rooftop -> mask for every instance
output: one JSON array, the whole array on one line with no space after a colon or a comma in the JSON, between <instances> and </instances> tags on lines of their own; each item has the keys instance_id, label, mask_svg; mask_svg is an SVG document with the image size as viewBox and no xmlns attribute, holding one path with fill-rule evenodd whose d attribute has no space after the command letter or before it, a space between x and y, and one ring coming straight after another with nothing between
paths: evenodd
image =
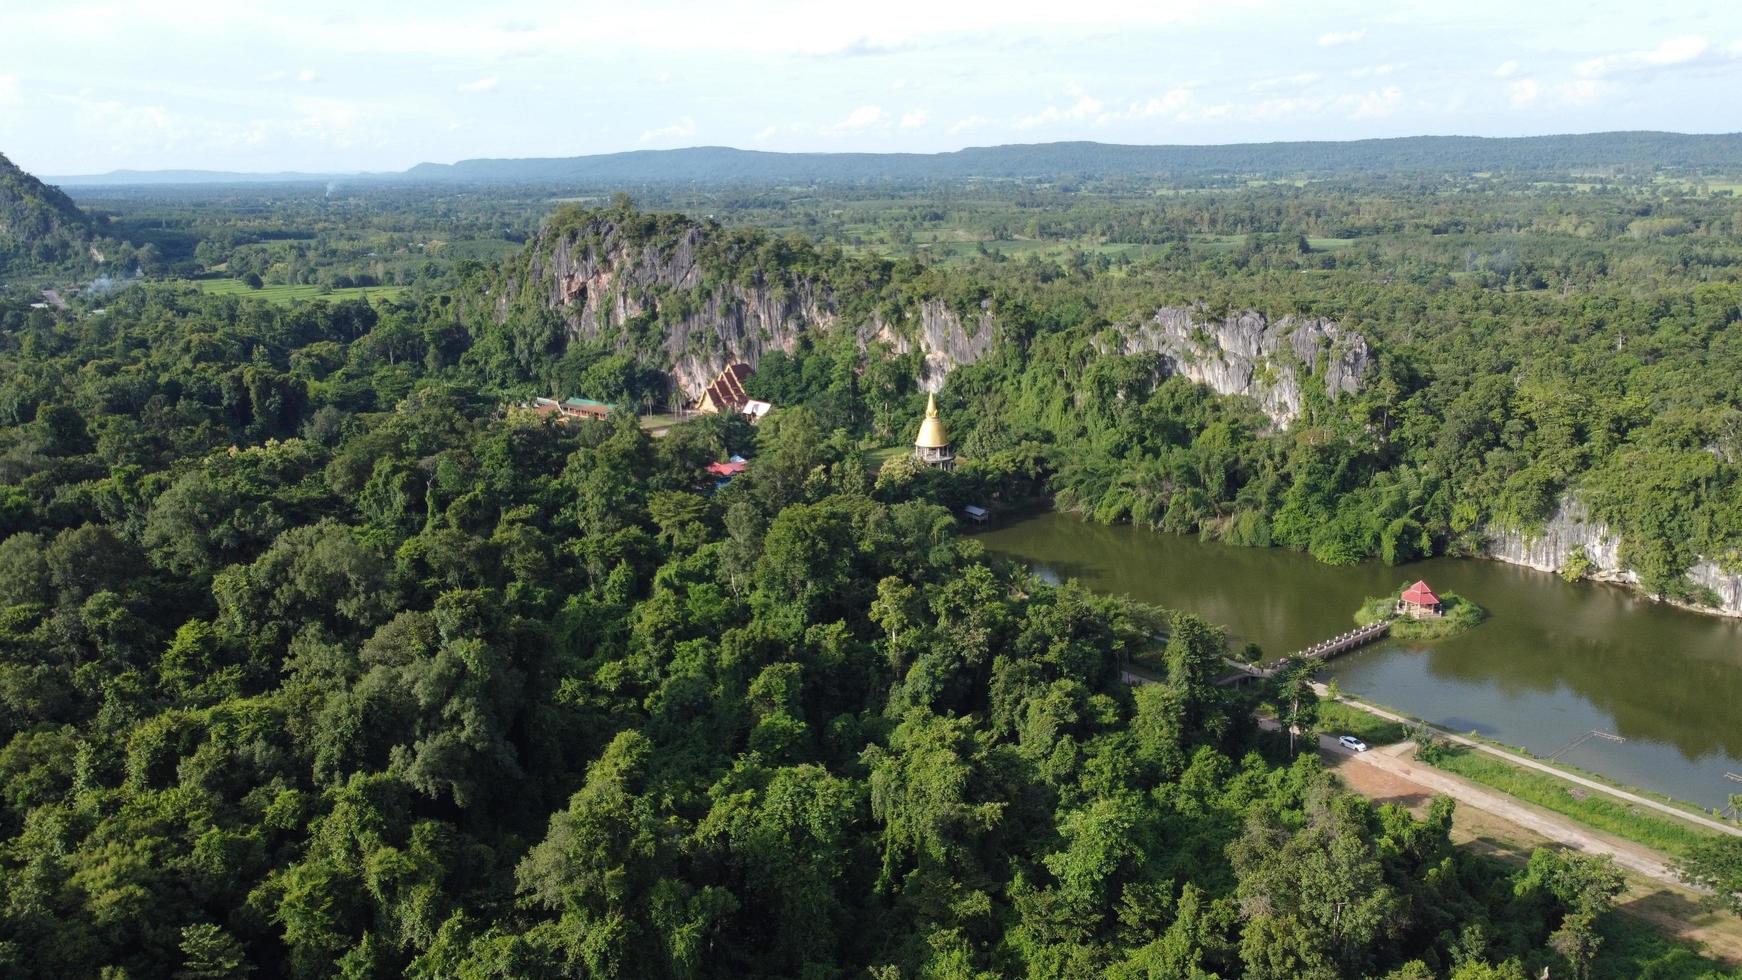
<instances>
[{"instance_id":1,"label":"rooftop","mask_svg":"<svg viewBox=\"0 0 1742 980\"><path fill-rule=\"evenodd\" d=\"M1441 600L1433 590L1423 580L1419 580L1404 591L1401 598L1403 602L1413 605L1435 605L1440 604Z\"/></svg>"}]
</instances>

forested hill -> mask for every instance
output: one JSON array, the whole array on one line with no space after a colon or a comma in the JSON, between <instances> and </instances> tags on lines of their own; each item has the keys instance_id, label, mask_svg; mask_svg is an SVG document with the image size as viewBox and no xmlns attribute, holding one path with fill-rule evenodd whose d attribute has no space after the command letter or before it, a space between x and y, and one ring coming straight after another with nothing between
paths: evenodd
<instances>
[{"instance_id":1,"label":"forested hill","mask_svg":"<svg viewBox=\"0 0 1742 980\"><path fill-rule=\"evenodd\" d=\"M66 194L26 173L0 153L0 271L16 265L60 262L77 254L90 236L90 221Z\"/></svg>"},{"instance_id":2,"label":"forested hill","mask_svg":"<svg viewBox=\"0 0 1742 980\"><path fill-rule=\"evenodd\" d=\"M1184 177L1234 173L1280 173L1559 171L1591 168L1650 169L1668 167L1702 170L1742 168L1742 134L1698 135L1646 132L1627 132L1496 139L1460 136L1429 136L1337 142L1284 142L1211 146L1171 145L1148 146L1074 142L977 147L937 154L867 153L779 153L708 147L544 159L476 159L450 165L420 164L404 174L411 179L489 182L755 180L916 180L973 178L1041 178L1059 175L1167 175Z\"/></svg>"},{"instance_id":3,"label":"forested hill","mask_svg":"<svg viewBox=\"0 0 1742 980\"><path fill-rule=\"evenodd\" d=\"M1626 171L1734 172L1742 169L1742 134L1684 134L1657 132L1614 132L1508 138L1429 136L1337 142L1324 141L1215 145L1124 145L1078 142L973 147L945 153L782 153L715 147L651 150L556 158L464 160L453 164L423 163L401 173L357 175L350 180L513 184L564 183L633 184L698 181L912 181L979 178L1045 178L1059 176L1163 176L1197 178L1228 174L1299 174ZM172 183L327 181L334 175L281 173L255 175L192 171L164 172L119 171L110 174L55 178L66 186Z\"/></svg>"},{"instance_id":4,"label":"forested hill","mask_svg":"<svg viewBox=\"0 0 1742 980\"><path fill-rule=\"evenodd\" d=\"M963 456L1017 467L1038 459L1056 502L1107 522L1126 521L1243 545L1287 545L1333 564L1483 552L1496 535L1536 532L1559 515L1585 512L1621 538L1615 564L1651 593L1736 613L1742 554L1742 412L1736 401L1742 296L1734 283L1730 199L1665 206L1641 219L1636 202L1593 195L1577 202L1580 225L1605 242L1599 260L1580 242L1543 249L1507 238L1422 236L1380 249L1315 252L1298 237L1247 242L1239 256L1179 247L1114 275L1064 274L1042 263L987 260L951 267L858 254L802 238L638 212L628 206L559 212L525 251L473 285L491 325L471 354L502 390L578 392L620 404L664 404L672 376L689 397L728 360L753 361L752 395L780 405L807 404L826 424L883 445L899 444L923 402L913 385L936 387ZM1416 201L1395 220L1426 224L1456 217L1464 201ZM1512 207L1503 220L1558 227L1566 216ZM1316 202L1329 216L1374 205L1354 199ZM1268 345L1274 355L1246 363L1228 353ZM1625 282L1603 270L1636 269Z\"/></svg>"}]
</instances>

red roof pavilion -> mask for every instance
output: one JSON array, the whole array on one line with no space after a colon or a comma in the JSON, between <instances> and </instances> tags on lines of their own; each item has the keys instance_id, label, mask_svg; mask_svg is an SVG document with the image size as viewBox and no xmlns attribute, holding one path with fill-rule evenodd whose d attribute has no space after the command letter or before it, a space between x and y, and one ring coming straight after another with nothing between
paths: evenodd
<instances>
[{"instance_id":1,"label":"red roof pavilion","mask_svg":"<svg viewBox=\"0 0 1742 980\"><path fill-rule=\"evenodd\" d=\"M1401 600L1405 604L1432 608L1440 606L1441 600L1424 581L1419 580L1402 593Z\"/></svg>"}]
</instances>

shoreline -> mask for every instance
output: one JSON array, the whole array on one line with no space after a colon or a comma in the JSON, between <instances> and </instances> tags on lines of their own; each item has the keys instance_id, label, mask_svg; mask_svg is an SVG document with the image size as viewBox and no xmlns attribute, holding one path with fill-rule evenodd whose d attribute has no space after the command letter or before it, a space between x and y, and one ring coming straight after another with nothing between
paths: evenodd
<instances>
[{"instance_id":1,"label":"shoreline","mask_svg":"<svg viewBox=\"0 0 1742 980\"><path fill-rule=\"evenodd\" d=\"M1742 609L1734 610L1721 606L1708 606L1652 594L1639 588L1637 584L1622 577L1623 573L1611 571L1603 571L1593 574L1588 574L1567 584L1584 581L1620 589L1632 596L1662 605L1742 624ZM1470 557L1448 553L1442 557L1491 561L1562 578L1557 570L1528 562L1515 560L1483 550Z\"/></svg>"},{"instance_id":2,"label":"shoreline","mask_svg":"<svg viewBox=\"0 0 1742 980\"><path fill-rule=\"evenodd\" d=\"M1708 606L1648 593L1623 577L1631 572L1596 571L1568 584L1585 581L1621 589L1630 595L1661 605L1707 616L1742 625L1742 608L1732 610L1722 605ZM1484 548L1473 553L1465 554L1449 552L1417 558L1402 564L1386 567L1405 569L1418 562L1439 558L1494 562L1562 578L1557 570L1526 561L1510 559ZM1005 524L1018 522L1051 512L1066 514L1089 523L1097 523L1079 508L1061 508L1051 500L1042 503L1018 507L998 515L1002 519L994 525L977 527L967 532L970 536ZM1193 538L1230 548L1245 548L1200 535L1168 531L1127 521L1117 522L1151 533ZM1256 550L1275 550L1301 554L1307 553L1274 544ZM1382 564L1377 557L1367 557L1355 565ZM1317 562L1328 568L1349 567Z\"/></svg>"},{"instance_id":3,"label":"shoreline","mask_svg":"<svg viewBox=\"0 0 1742 980\"><path fill-rule=\"evenodd\" d=\"M1407 728L1423 727L1439 738L1498 758L1511 765L1545 774L1586 789L1604 793L1616 799L1674 817L1709 831L1742 837L1742 826L1726 823L1709 815L1709 810L1696 803L1666 794L1622 786L1597 773L1584 774L1535 757L1529 753L1449 730L1343 693L1333 700L1325 684L1315 681L1314 688L1322 699L1339 703L1381 719L1403 725ZM1420 764L1432 766L1431 762L1422 760Z\"/></svg>"}]
</instances>

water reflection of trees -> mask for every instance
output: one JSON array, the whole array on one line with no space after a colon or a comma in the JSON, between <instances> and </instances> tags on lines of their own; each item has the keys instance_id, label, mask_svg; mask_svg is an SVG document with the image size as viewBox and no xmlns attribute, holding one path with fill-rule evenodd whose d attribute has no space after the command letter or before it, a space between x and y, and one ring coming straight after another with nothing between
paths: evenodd
<instances>
[{"instance_id":1,"label":"water reflection of trees","mask_svg":"<svg viewBox=\"0 0 1742 980\"><path fill-rule=\"evenodd\" d=\"M1426 650L1428 674L1444 681L1488 686L1508 696L1551 693L1564 687L1613 718L1616 734L1671 744L1690 761L1719 751L1732 758L1742 758L1742 727L1733 722L1735 707L1742 703L1742 657L1731 663L1688 654L1687 648L1616 642L1593 642L1533 630L1511 642L1457 642Z\"/></svg>"},{"instance_id":2,"label":"water reflection of trees","mask_svg":"<svg viewBox=\"0 0 1742 980\"><path fill-rule=\"evenodd\" d=\"M1125 526L1098 525L1053 513L985 534L992 550L1044 562L1056 572L1098 590L1123 592L1143 601L1185 609L1228 627L1239 640L1255 640L1276 656L1346 627L1359 601L1415 576L1474 599L1489 608L1491 621L1464 636L1435 644L1412 644L1394 655L1425 658L1424 675L1447 686L1476 685L1526 702L1564 691L1612 717L1617 734L1671 745L1690 761L1718 752L1742 760L1742 728L1730 717L1742 700L1742 627L1657 605L1618 588L1592 583L1568 584L1551 575L1499 563L1441 558L1397 568L1373 564L1333 569L1304 555L1273 549L1242 549ZM1505 727L1504 718L1459 722L1466 728ZM1442 713L1458 713L1456 702L1447 700Z\"/></svg>"}]
</instances>

